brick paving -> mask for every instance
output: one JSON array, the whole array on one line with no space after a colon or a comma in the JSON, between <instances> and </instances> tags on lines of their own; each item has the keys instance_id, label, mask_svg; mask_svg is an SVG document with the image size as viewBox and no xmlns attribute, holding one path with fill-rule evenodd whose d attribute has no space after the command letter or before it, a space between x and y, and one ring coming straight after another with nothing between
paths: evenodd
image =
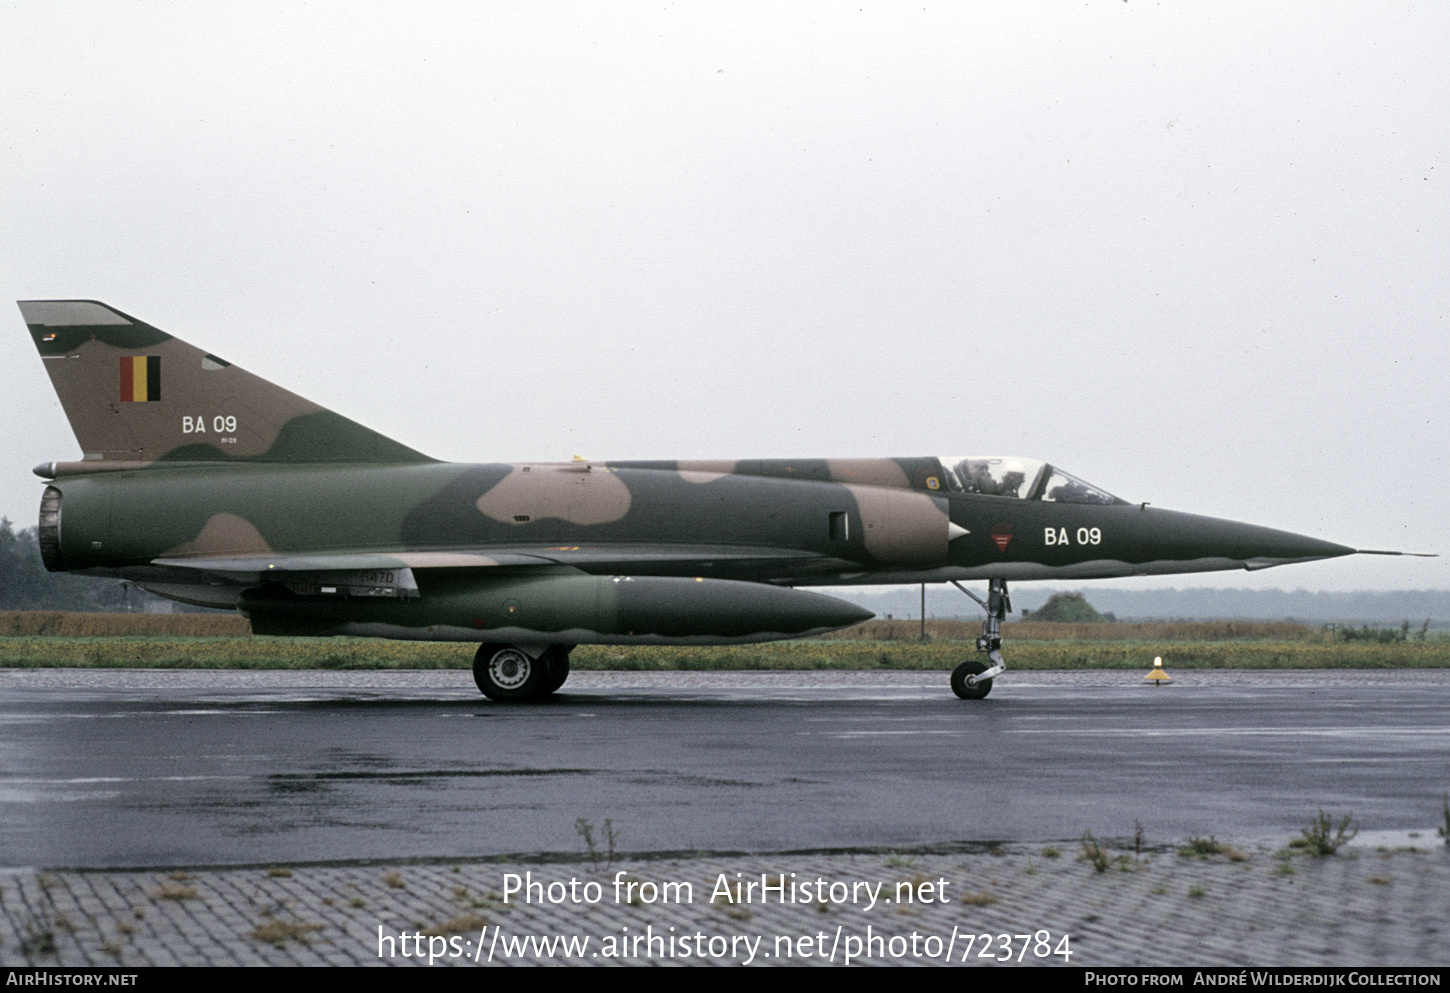
<instances>
[{"instance_id":1,"label":"brick paving","mask_svg":"<svg viewBox=\"0 0 1450 993\"><path fill-rule=\"evenodd\" d=\"M1419 850L1350 848L1330 857L1286 856L1264 848L1200 859L1165 850L1138 855L1113 849L1112 863L1101 873L1081 857L1081 845L1019 847L955 854L788 854L587 862L485 862L331 865L130 871L14 871L0 878L0 963L8 965L427 965L431 937L437 965L513 964L690 962L743 963L754 939L756 963L778 962L788 942L797 962L842 964L850 951L860 963L941 964L949 948L954 964L990 965L979 934L993 935L990 956L1003 955L999 935L1050 934L1045 943L1029 938L1023 965L1432 966L1450 962L1450 850L1427 842ZM797 884L837 883L836 900L781 902L775 893L740 904L711 898L712 887L792 873ZM528 902L504 890L508 872L559 885ZM667 904L658 890L636 889L633 904L613 883L621 871L625 883L691 883ZM889 902L901 884L933 883L921 903ZM529 941L588 937L582 956ZM880 903L868 909L866 889L856 886L857 904L846 895L850 884L882 885ZM1069 937L1070 960L1052 953ZM1010 941L1014 961L1025 941Z\"/></svg>"}]
</instances>

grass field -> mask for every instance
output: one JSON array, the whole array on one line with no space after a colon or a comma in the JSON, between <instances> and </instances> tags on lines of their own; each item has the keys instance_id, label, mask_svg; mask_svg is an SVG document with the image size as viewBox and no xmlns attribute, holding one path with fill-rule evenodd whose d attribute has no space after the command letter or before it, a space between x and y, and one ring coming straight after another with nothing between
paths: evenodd
<instances>
[{"instance_id":1,"label":"grass field","mask_svg":"<svg viewBox=\"0 0 1450 993\"><path fill-rule=\"evenodd\" d=\"M185 614L95 613L51 611L0 611L0 638L23 636L87 637L145 636L158 637L243 637L251 634L249 621L237 614ZM1068 640L1089 641L1220 641L1227 640L1326 641L1326 633L1320 628L1289 622L1212 621L1135 624L1075 624L1024 622L1004 624L1003 635L1011 640L1052 641ZM876 619L825 635L816 640L849 641L920 642L921 621ZM927 640L972 643L981 630L980 623L928 619L926 626Z\"/></svg>"},{"instance_id":2,"label":"grass field","mask_svg":"<svg viewBox=\"0 0 1450 993\"><path fill-rule=\"evenodd\" d=\"M406 642L356 638L287 638L250 636L243 618L226 615L69 614L37 612L0 613L0 667L319 669L468 669L474 646L454 643ZM1146 669L1158 655L1172 668L1450 668L1450 640L1330 643L1322 630L1301 625L1222 622L1201 624L1105 625L1011 624L1004 628L1009 665L1018 669ZM946 670L976 654L971 644L980 627L960 622L928 622L928 642L918 641L919 623L872 621L827 639L708 648L581 646L573 651L570 663L575 670L720 670L865 669Z\"/></svg>"}]
</instances>

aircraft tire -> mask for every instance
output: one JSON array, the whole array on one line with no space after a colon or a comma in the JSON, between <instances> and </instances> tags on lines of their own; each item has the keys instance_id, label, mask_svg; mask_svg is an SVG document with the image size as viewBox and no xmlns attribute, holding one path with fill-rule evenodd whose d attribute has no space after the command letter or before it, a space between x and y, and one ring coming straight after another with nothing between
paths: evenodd
<instances>
[{"instance_id":1,"label":"aircraft tire","mask_svg":"<svg viewBox=\"0 0 1450 993\"><path fill-rule=\"evenodd\" d=\"M985 698L991 692L993 680L989 679L973 684L967 684L967 677L986 671L987 667L978 661L970 660L959 664L953 671L951 677L951 687L956 696L965 700L977 700Z\"/></svg>"},{"instance_id":2,"label":"aircraft tire","mask_svg":"<svg viewBox=\"0 0 1450 993\"><path fill-rule=\"evenodd\" d=\"M515 645L485 644L480 646L474 660L473 671L476 684L483 694L496 702L521 702L534 700L547 694L542 690L551 674L552 667L546 653L534 659Z\"/></svg>"},{"instance_id":3,"label":"aircraft tire","mask_svg":"<svg viewBox=\"0 0 1450 993\"><path fill-rule=\"evenodd\" d=\"M558 645L552 645L540 659L548 658L549 664L548 676L542 684L540 696L545 697L559 690L567 679L570 671L569 658L570 647Z\"/></svg>"}]
</instances>

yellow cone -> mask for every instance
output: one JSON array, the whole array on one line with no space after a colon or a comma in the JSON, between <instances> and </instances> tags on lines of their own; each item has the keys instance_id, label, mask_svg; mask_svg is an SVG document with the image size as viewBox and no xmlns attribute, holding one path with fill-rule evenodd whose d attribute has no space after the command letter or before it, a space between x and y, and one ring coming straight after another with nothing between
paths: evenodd
<instances>
[{"instance_id":1,"label":"yellow cone","mask_svg":"<svg viewBox=\"0 0 1450 993\"><path fill-rule=\"evenodd\" d=\"M1153 685L1165 685L1172 682L1171 678L1164 669L1161 657L1155 657L1153 667L1150 671L1144 678L1144 682Z\"/></svg>"}]
</instances>

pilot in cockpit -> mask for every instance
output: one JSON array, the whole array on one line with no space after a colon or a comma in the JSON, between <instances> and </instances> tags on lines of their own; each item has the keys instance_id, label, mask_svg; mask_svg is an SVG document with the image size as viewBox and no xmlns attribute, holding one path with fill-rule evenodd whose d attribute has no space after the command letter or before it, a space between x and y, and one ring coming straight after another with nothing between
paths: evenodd
<instances>
[{"instance_id":1,"label":"pilot in cockpit","mask_svg":"<svg viewBox=\"0 0 1450 993\"><path fill-rule=\"evenodd\" d=\"M991 474L987 460L972 460L965 463L966 472L963 473L965 488L965 492L988 495L997 495L999 491L997 481Z\"/></svg>"},{"instance_id":2,"label":"pilot in cockpit","mask_svg":"<svg viewBox=\"0 0 1450 993\"><path fill-rule=\"evenodd\" d=\"M1026 480L1025 472L1020 463L1008 463L1003 479L999 482L997 491L1000 495L1004 495L1016 497L1021 495L1021 490Z\"/></svg>"}]
</instances>

